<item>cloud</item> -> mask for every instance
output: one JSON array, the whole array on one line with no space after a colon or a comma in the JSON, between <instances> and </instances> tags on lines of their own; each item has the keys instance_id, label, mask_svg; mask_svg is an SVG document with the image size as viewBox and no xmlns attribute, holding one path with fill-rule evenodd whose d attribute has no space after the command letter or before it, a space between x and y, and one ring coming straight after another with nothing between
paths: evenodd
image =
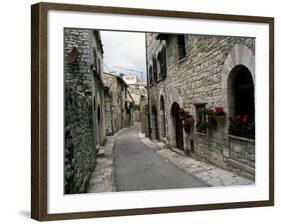
<instances>
[{"instance_id":1,"label":"cloud","mask_svg":"<svg viewBox=\"0 0 281 224\"><path fill-rule=\"evenodd\" d=\"M101 31L101 36L104 52L104 56L105 70L109 70L111 71L115 70L117 73L122 72L127 73L131 71L122 70L114 66L122 67L133 70L142 71L143 74L141 78L140 73L135 72L134 74L138 75L139 79L143 79L146 80L146 62L145 39L145 33L128 32L110 31Z\"/></svg>"}]
</instances>

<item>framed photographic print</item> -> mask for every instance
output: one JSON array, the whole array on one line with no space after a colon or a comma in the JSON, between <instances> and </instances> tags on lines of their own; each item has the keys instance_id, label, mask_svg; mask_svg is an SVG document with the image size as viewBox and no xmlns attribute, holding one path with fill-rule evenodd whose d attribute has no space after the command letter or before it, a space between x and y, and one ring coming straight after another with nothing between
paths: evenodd
<instances>
[{"instance_id":1,"label":"framed photographic print","mask_svg":"<svg viewBox=\"0 0 281 224\"><path fill-rule=\"evenodd\" d=\"M230 15L174 11L47 3L39 3L32 6L32 138L32 218L42 221L51 220L131 215L264 206L272 206L274 202L274 19L269 17Z\"/></svg>"}]
</instances>

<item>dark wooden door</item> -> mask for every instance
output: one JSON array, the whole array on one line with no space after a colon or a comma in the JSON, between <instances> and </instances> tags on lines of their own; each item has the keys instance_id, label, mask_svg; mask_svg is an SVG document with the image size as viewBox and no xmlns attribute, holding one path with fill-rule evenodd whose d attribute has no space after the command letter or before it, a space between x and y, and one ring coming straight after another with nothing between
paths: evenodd
<instances>
[{"instance_id":1,"label":"dark wooden door","mask_svg":"<svg viewBox=\"0 0 281 224\"><path fill-rule=\"evenodd\" d=\"M157 111L155 107L154 114L154 118L155 126L154 124L155 128L155 136L157 140L160 140L159 137L158 122Z\"/></svg>"},{"instance_id":2,"label":"dark wooden door","mask_svg":"<svg viewBox=\"0 0 281 224\"><path fill-rule=\"evenodd\" d=\"M177 148L182 149L180 150L184 150L183 137L183 129L182 122L179 118L179 114L177 109L176 118L176 126L175 124L176 130L176 140Z\"/></svg>"},{"instance_id":3,"label":"dark wooden door","mask_svg":"<svg viewBox=\"0 0 281 224\"><path fill-rule=\"evenodd\" d=\"M183 135L183 130L182 121L179 117L179 112L180 108L178 104L175 103L173 106L173 112L174 124L176 140L176 145L178 149L184 150Z\"/></svg>"}]
</instances>

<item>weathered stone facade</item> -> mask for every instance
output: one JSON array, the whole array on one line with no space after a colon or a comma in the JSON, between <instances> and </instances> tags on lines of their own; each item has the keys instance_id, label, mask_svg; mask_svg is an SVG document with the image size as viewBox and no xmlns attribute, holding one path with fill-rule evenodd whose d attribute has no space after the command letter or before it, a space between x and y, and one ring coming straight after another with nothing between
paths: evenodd
<instances>
[{"instance_id":1,"label":"weathered stone facade","mask_svg":"<svg viewBox=\"0 0 281 224\"><path fill-rule=\"evenodd\" d=\"M141 132L145 134L146 137L149 137L149 121L148 110L149 112L148 104L148 100L146 96L141 96L140 99L140 118L141 128Z\"/></svg>"},{"instance_id":2,"label":"weathered stone facade","mask_svg":"<svg viewBox=\"0 0 281 224\"><path fill-rule=\"evenodd\" d=\"M108 93L106 98L105 113L106 126L107 134L113 134L125 127L130 126L132 118L132 114L130 104L134 102L128 91L128 85L124 82L122 78L116 75L109 73L104 73L104 79L105 85L108 89Z\"/></svg>"},{"instance_id":3,"label":"weathered stone facade","mask_svg":"<svg viewBox=\"0 0 281 224\"><path fill-rule=\"evenodd\" d=\"M147 96L147 82L145 81L140 81L137 77L136 75L132 75L122 74L122 77L128 86L128 91L132 98L134 102L134 104L132 108L132 115L131 124L134 124L141 121L140 108L140 98L143 96Z\"/></svg>"},{"instance_id":4,"label":"weathered stone facade","mask_svg":"<svg viewBox=\"0 0 281 224\"><path fill-rule=\"evenodd\" d=\"M185 131L180 123L175 120L175 114L179 108L183 108L188 111L195 119L195 125L198 120L198 105L206 108L223 107L227 115L235 115L235 104L240 99L234 99L234 84L232 81L238 74L234 74L236 68L243 66L251 75L254 87L255 79L255 39L248 37L233 37L215 36L195 35L175 35L151 33L146 34L147 61L149 89L149 105L151 138L163 141L173 148L180 145L186 154L198 159L208 161L225 169L231 170L250 179L255 179L255 141L251 139L234 136L229 135L229 121L227 120L213 129L207 128L205 133L198 132L195 127L190 131ZM165 68L157 59L165 57ZM178 44L184 44L181 49ZM183 143L178 142L180 137ZM181 39L177 36L182 36Z\"/></svg>"},{"instance_id":5,"label":"weathered stone facade","mask_svg":"<svg viewBox=\"0 0 281 224\"><path fill-rule=\"evenodd\" d=\"M64 63L65 106L64 110L65 122L65 193L79 193L86 192L89 179L96 163L96 152L104 138L103 101L103 91L104 93L102 78L102 65L103 51L99 32L94 30L65 28L64 33L65 50L64 54L65 58Z\"/></svg>"}]
</instances>

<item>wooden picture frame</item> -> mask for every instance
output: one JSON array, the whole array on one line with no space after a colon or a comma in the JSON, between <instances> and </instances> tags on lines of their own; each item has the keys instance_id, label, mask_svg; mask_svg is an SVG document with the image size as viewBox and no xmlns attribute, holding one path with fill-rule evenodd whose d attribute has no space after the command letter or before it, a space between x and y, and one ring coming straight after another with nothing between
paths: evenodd
<instances>
[{"instance_id":1,"label":"wooden picture frame","mask_svg":"<svg viewBox=\"0 0 281 224\"><path fill-rule=\"evenodd\" d=\"M232 208L244 208L249 207L274 206L274 18L268 17L215 14L175 11L169 11L146 9L109 7L99 6L50 3L39 3L31 6L31 58L32 60L31 69L31 135L32 133L31 150L32 161L31 168L31 217L39 221L101 217L148 214L165 213L210 210ZM48 132L47 128L48 124L47 114L48 110L48 85L47 67L48 59L47 53L48 43L48 36L47 32L48 22L47 15L49 10L62 11L113 14L175 18L183 18L221 21L259 23L269 25L269 114L269 178L268 187L269 185L268 200L247 201L239 202L176 206L154 207L122 209L101 211L90 211L48 214L48 173L47 169L48 141Z\"/></svg>"}]
</instances>

